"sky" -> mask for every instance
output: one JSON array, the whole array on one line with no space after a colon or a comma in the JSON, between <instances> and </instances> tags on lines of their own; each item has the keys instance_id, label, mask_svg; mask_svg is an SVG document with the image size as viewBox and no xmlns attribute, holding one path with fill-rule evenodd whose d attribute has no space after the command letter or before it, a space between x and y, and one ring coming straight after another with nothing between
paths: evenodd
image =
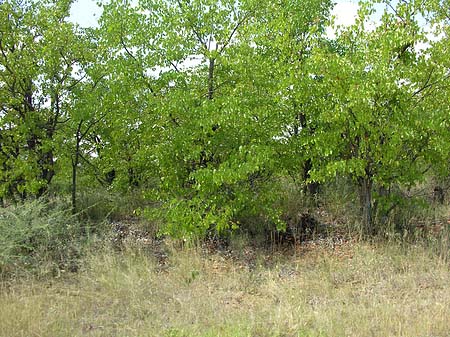
<instances>
[{"instance_id":1,"label":"sky","mask_svg":"<svg viewBox=\"0 0 450 337\"><path fill-rule=\"evenodd\" d=\"M100 15L101 11L94 0L77 0L72 7L71 12L71 20L83 27L95 26ZM354 23L358 8L358 1L356 0L352 1L338 0L332 14L336 16L336 24L341 25L349 25ZM332 34L331 30L328 34Z\"/></svg>"},{"instance_id":2,"label":"sky","mask_svg":"<svg viewBox=\"0 0 450 337\"><path fill-rule=\"evenodd\" d=\"M97 6L96 1L92 0L77 0L72 6L70 20L78 24L83 27L92 27L96 25L99 17L101 13L101 9Z\"/></svg>"}]
</instances>

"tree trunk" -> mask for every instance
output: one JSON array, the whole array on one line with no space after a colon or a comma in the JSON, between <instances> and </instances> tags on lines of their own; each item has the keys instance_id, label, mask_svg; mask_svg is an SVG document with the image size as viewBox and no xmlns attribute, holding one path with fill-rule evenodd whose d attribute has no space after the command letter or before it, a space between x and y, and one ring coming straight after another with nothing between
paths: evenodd
<instances>
[{"instance_id":1,"label":"tree trunk","mask_svg":"<svg viewBox=\"0 0 450 337\"><path fill-rule=\"evenodd\" d=\"M77 187L77 169L79 162L79 142L77 138L77 140L76 149L74 158L72 160L72 186L71 190L72 204L72 212L74 215L77 211L77 201L76 197Z\"/></svg>"},{"instance_id":2,"label":"tree trunk","mask_svg":"<svg viewBox=\"0 0 450 337\"><path fill-rule=\"evenodd\" d=\"M319 184L316 182L310 182L305 185L303 192L305 193L308 192L309 194L313 196L317 194L319 189ZM310 177L310 172L312 168L312 162L310 158L307 158L305 162L303 168L303 180L306 182Z\"/></svg>"},{"instance_id":3,"label":"tree trunk","mask_svg":"<svg viewBox=\"0 0 450 337\"><path fill-rule=\"evenodd\" d=\"M362 216L363 226L364 233L370 235L374 234L372 207L372 194L373 182L371 176L366 176L359 179L360 195L360 203Z\"/></svg>"},{"instance_id":4,"label":"tree trunk","mask_svg":"<svg viewBox=\"0 0 450 337\"><path fill-rule=\"evenodd\" d=\"M71 193L72 209L72 213L75 214L76 212L76 207L77 207L76 203L77 177L77 164L78 166L77 159L75 158L72 160L72 184ZM77 157L77 154L74 156Z\"/></svg>"},{"instance_id":5,"label":"tree trunk","mask_svg":"<svg viewBox=\"0 0 450 337\"><path fill-rule=\"evenodd\" d=\"M208 99L211 100L213 99L214 93L214 75L215 63L215 59L213 58L212 57L209 61L208 83Z\"/></svg>"},{"instance_id":6,"label":"tree trunk","mask_svg":"<svg viewBox=\"0 0 450 337\"><path fill-rule=\"evenodd\" d=\"M71 189L72 203L72 213L76 215L77 209L77 201L76 197L77 187L77 170L80 158L80 144L82 139L81 130L82 125L83 121L80 121L80 122L77 129L76 136L76 144L74 157L72 159L72 185Z\"/></svg>"},{"instance_id":7,"label":"tree trunk","mask_svg":"<svg viewBox=\"0 0 450 337\"><path fill-rule=\"evenodd\" d=\"M48 189L48 187L50 184L55 174L54 166L53 151L49 150L51 151L40 153L40 157L39 164L41 172L40 176L43 181L45 181L45 185L40 188L38 192L37 197L41 197Z\"/></svg>"},{"instance_id":8,"label":"tree trunk","mask_svg":"<svg viewBox=\"0 0 450 337\"><path fill-rule=\"evenodd\" d=\"M297 137L299 133L299 129L303 130L307 130L308 132L312 132L312 130L307 128L307 122L306 115L300 112L297 116L298 122L294 131ZM304 193L308 193L313 196L318 193L319 185L317 182L311 182L306 184L303 190ZM303 181L306 182L310 177L310 172L312 168L312 160L309 158L307 158L304 164L303 169ZM294 108L297 109L296 105L294 105Z\"/></svg>"}]
</instances>

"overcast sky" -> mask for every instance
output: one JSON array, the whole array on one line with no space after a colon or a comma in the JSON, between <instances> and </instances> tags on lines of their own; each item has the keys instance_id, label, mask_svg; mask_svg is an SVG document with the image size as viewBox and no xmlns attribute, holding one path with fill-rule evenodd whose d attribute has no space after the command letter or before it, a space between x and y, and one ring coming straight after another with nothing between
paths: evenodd
<instances>
[{"instance_id":1,"label":"overcast sky","mask_svg":"<svg viewBox=\"0 0 450 337\"><path fill-rule=\"evenodd\" d=\"M97 20L101 13L99 8L94 0L77 0L74 4L71 11L71 20L77 23L83 27L87 27L96 25ZM353 23L357 12L358 6L358 1L356 0L352 1L348 0L336 0L337 3L334 9L332 14L336 16L336 23L340 25L349 25Z\"/></svg>"},{"instance_id":2,"label":"overcast sky","mask_svg":"<svg viewBox=\"0 0 450 337\"><path fill-rule=\"evenodd\" d=\"M72 6L71 11L71 15L70 19L74 22L79 24L80 26L85 27L95 26L100 15L101 11L94 0L77 0Z\"/></svg>"}]
</instances>

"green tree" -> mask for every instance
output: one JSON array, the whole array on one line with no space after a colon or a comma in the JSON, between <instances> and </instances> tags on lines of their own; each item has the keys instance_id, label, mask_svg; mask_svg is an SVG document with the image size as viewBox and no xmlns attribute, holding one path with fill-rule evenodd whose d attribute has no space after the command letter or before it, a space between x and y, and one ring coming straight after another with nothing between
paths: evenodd
<instances>
[{"instance_id":1,"label":"green tree","mask_svg":"<svg viewBox=\"0 0 450 337\"><path fill-rule=\"evenodd\" d=\"M280 140L286 128L293 127L298 129L299 118L304 119L293 101L287 109L286 102L292 81L300 82L308 77L306 71L300 69L314 42L318 32L322 32L330 4L314 0L301 3L290 1L279 3L247 1L142 1L135 7L127 6L126 2L114 1L105 6L101 22L101 29L105 44L109 46L109 72L118 82L110 88L120 93L110 101L115 103L110 110L121 115L110 116L112 124L123 121L110 140L111 158L118 162L116 153L131 153L128 165L145 167L153 170L158 182L158 187L148 193L162 205L157 216L165 219L167 232L177 235L203 233L210 228L221 230L237 224L237 219L245 215L264 215L269 221L279 223L278 212L273 206L277 194L274 188L277 178L286 167L294 167L283 153L287 150ZM296 93L304 102L309 100L299 84Z\"/></svg>"},{"instance_id":2,"label":"green tree","mask_svg":"<svg viewBox=\"0 0 450 337\"><path fill-rule=\"evenodd\" d=\"M67 118L67 108L70 103L70 96L73 89L81 82L84 75L77 73L77 68L83 58L83 52L78 49L79 34L71 23L67 22L71 1L55 1L25 2L19 1L7 1L0 4L0 93L1 101L0 130L0 164L2 168L0 175L0 197L19 195L23 197L29 194L40 196L46 191L55 174L56 156L56 138L61 126Z\"/></svg>"},{"instance_id":3,"label":"green tree","mask_svg":"<svg viewBox=\"0 0 450 337\"><path fill-rule=\"evenodd\" d=\"M420 18L424 11L423 3L411 1L388 6L378 26L372 30L366 28L372 11L372 3L363 4L355 25L341 31L336 42L340 50L320 50L312 57L316 70L312 73L324 79L317 85L317 91L326 94L326 102L320 115L314 137L316 159L313 180L320 180L340 174L351 175L360 188L360 198L364 227L367 233L374 233L374 208L378 202L373 198L376 190L379 197L394 184L411 186L422 179L429 165L442 165L447 147L441 140L435 140L438 134L448 139L448 131L442 123L448 116L448 109L435 109L428 103L439 96L440 87L445 83L448 76L443 68L429 57L431 50L419 53L415 47L427 41L425 26L420 23Z\"/></svg>"},{"instance_id":4,"label":"green tree","mask_svg":"<svg viewBox=\"0 0 450 337\"><path fill-rule=\"evenodd\" d=\"M196 114L188 119L189 133L195 135L194 142L183 139L183 128L177 128L181 132L179 143L174 143L174 152L184 148L191 153L188 158L175 158L172 162L187 163L191 166L177 172L186 172L181 184L184 188L179 194L184 198L194 194L182 203L177 199L172 199L175 204L169 204L175 214L174 219L183 215L189 216L183 221L197 227L200 222L203 230L215 224L217 228L227 228L238 218L244 214L260 216L264 215L269 222L283 226L279 219L279 210L274 208L274 202L278 197L277 180L286 167L294 167L286 158L284 151L288 148L283 144L286 128L296 128L303 110L295 108L296 102L288 102L293 81L302 82L306 73L301 73L301 67L318 32L320 32L329 8L329 4L312 0L301 4L294 1L284 1L277 4L269 2L243 3L241 17L248 19L236 23L236 29L228 29L237 34L234 40L214 61L217 72L217 87L213 101L209 92L201 106L190 110ZM210 79L211 62L207 62L199 76ZM166 189L173 185L169 182ZM191 212L183 211L190 208Z\"/></svg>"}]
</instances>

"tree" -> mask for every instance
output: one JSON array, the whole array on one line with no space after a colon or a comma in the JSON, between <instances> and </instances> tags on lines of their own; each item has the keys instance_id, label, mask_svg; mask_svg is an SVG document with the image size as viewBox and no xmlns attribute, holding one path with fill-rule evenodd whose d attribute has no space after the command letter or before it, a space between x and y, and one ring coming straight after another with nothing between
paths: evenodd
<instances>
[{"instance_id":1,"label":"tree","mask_svg":"<svg viewBox=\"0 0 450 337\"><path fill-rule=\"evenodd\" d=\"M434 110L428 101L434 98L448 77L440 66L429 57L428 52L420 53L414 47L427 41L424 27L419 24L419 14L424 12L423 4L413 1L399 3L395 8L389 3L388 9L384 12L379 26L372 30L367 30L367 23L372 10L370 2L362 6L356 24L340 33L337 39L340 51L319 50L312 59L316 66L315 75L323 78L317 90L327 94L326 105L319 116L319 122L315 132L314 143L317 156L321 160L315 162L312 180L320 180L340 174L348 174L356 181L360 189L360 200L365 231L370 234L374 233L374 208L377 204L373 194L376 186L385 191L393 184L413 185L422 179L429 166L442 163L446 146L442 143L436 144L435 135L447 133L440 122L446 119L447 109Z\"/></svg>"},{"instance_id":2,"label":"tree","mask_svg":"<svg viewBox=\"0 0 450 337\"><path fill-rule=\"evenodd\" d=\"M78 49L79 35L73 25L67 22L71 1L64 0L56 1L26 2L13 0L0 3L0 82L1 112L0 127L1 131L0 162L2 169L0 176L0 196L14 197L17 193L24 197L28 194L40 196L46 191L55 174L56 148L56 139L61 126L67 117L66 109L70 102L70 93L82 80L82 75L77 74L76 70L83 57L83 51Z\"/></svg>"},{"instance_id":3,"label":"tree","mask_svg":"<svg viewBox=\"0 0 450 337\"><path fill-rule=\"evenodd\" d=\"M296 183L303 187L304 192L317 193L317 184L309 180L313 160L311 148L313 145L311 141L315 131L316 117L323 107L322 97L315 83L318 78L311 78L311 70L309 64L309 59L312 53L317 49L327 48L329 42L324 36L326 23L328 23L330 10L332 5L330 1L291 1L287 0L276 5L272 4L267 7L263 17L257 24L255 39L261 54L262 62L269 60L270 68L265 70L266 76L273 77L276 84L272 90L277 104L276 108L277 112L277 140L273 144L282 167Z\"/></svg>"},{"instance_id":4,"label":"tree","mask_svg":"<svg viewBox=\"0 0 450 337\"><path fill-rule=\"evenodd\" d=\"M270 97L264 98L259 95L260 73L253 73L255 62L247 63L255 53L249 46L252 22L257 14L256 3L249 2L239 3L235 1L190 1L174 1L167 6L159 5L159 16L164 17L163 28L168 37L161 40L161 52L171 69L162 76L170 79L162 102L163 124L161 140L156 148L155 157L161 179L157 195L158 200L163 201L163 214L168 224L167 232L178 235L203 234L207 229L222 230L236 225L236 217L244 212L257 213L268 203L263 198L271 194L260 192L261 184L269 175L272 157L270 145L272 132L263 121L268 118ZM189 58L195 58L198 62L189 66Z\"/></svg>"},{"instance_id":5,"label":"tree","mask_svg":"<svg viewBox=\"0 0 450 337\"><path fill-rule=\"evenodd\" d=\"M121 130L134 129L125 133L115 132L116 137L110 143L113 149L124 140L128 146L137 135L140 145L133 148L132 165L152 167L159 182L156 189L148 192L162 205L156 217L166 219L168 232L175 234L203 233L210 228L221 230L237 224L237 219L245 214L264 214L271 221L279 223L278 212L273 206L277 193L273 188L276 177L287 166L279 165L281 148L279 138L285 129L298 122L299 112L290 106L286 111L285 102L290 82L293 78L301 79L306 73L297 73L314 40L315 29L322 30L330 4L312 0L299 4L292 0L275 5L269 2L204 1L142 1L134 9L119 1L113 1L104 7L101 23L104 40L110 48L110 74L121 80L114 90L120 91L121 102L127 102L125 107L119 108L117 98L113 110L119 110L125 122L121 124Z\"/></svg>"}]
</instances>

